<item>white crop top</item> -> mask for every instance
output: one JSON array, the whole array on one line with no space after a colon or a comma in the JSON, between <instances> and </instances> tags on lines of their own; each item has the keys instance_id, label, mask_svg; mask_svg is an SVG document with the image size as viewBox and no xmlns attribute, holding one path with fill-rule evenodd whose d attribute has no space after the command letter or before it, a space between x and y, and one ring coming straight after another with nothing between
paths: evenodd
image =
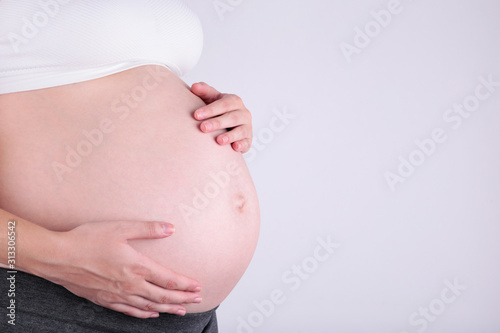
<instances>
[{"instance_id":1,"label":"white crop top","mask_svg":"<svg viewBox=\"0 0 500 333\"><path fill-rule=\"evenodd\" d=\"M0 94L32 90L70 84L98 78L143 65L163 65L180 77L197 64L203 45L203 36L199 18L180 0L1 0L0 5Z\"/></svg>"}]
</instances>

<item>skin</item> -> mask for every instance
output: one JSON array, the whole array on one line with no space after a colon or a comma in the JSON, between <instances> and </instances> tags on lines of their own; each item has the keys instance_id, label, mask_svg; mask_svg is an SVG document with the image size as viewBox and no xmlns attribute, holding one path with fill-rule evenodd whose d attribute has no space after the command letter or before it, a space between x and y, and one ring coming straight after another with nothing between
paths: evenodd
<instances>
[{"instance_id":1,"label":"skin","mask_svg":"<svg viewBox=\"0 0 500 333\"><path fill-rule=\"evenodd\" d=\"M221 145L231 144L235 151L244 153L248 152L251 146L252 138L252 120L250 111L245 107L241 98L236 95L230 94L222 94L215 89L203 82L193 84L191 88L191 92L198 96L208 105L195 111L194 116L196 120L204 121L199 125L202 132L209 133L221 129L231 129L226 133L219 135L216 139L217 143Z\"/></svg>"},{"instance_id":2,"label":"skin","mask_svg":"<svg viewBox=\"0 0 500 333\"><path fill-rule=\"evenodd\" d=\"M15 268L41 277L61 285L77 295L88 299L99 305L139 318L157 317L161 312L183 315L187 313L184 304L201 302L200 292L202 288L197 281L178 274L156 263L130 246L128 241L142 239L156 239L168 237L174 233L174 226L168 223L153 221L118 221L96 222L81 225L69 231L52 231L0 209L0 220L5 222L0 224L0 247L6 248L8 241L8 220L16 220L16 255ZM222 129L229 129L215 138L219 145L231 145L233 150L244 153L250 149L252 136L251 114L238 96L221 93L205 83L195 83L190 90L208 105L195 111L192 116L200 122L201 132L209 133ZM0 251L0 266L5 267L9 264L6 251ZM0 94L0 112L3 98Z\"/></svg>"}]
</instances>

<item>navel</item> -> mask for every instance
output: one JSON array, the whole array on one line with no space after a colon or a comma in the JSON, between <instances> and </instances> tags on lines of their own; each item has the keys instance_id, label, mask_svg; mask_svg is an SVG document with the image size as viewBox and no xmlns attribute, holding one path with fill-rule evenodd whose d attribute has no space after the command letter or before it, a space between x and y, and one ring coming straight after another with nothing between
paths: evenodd
<instances>
[{"instance_id":1,"label":"navel","mask_svg":"<svg viewBox=\"0 0 500 333\"><path fill-rule=\"evenodd\" d=\"M247 199L245 195L241 193L239 193L235 195L234 202L237 212L242 213L245 211L245 207L247 202Z\"/></svg>"}]
</instances>

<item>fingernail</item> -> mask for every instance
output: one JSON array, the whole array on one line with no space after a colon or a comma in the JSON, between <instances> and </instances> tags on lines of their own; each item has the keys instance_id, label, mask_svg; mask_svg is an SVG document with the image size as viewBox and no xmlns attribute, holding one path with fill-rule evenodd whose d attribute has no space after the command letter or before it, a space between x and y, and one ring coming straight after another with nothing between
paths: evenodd
<instances>
[{"instance_id":1,"label":"fingernail","mask_svg":"<svg viewBox=\"0 0 500 333\"><path fill-rule=\"evenodd\" d=\"M204 118L204 111L202 110L197 110L196 113L196 118L200 120Z\"/></svg>"},{"instance_id":2,"label":"fingernail","mask_svg":"<svg viewBox=\"0 0 500 333\"><path fill-rule=\"evenodd\" d=\"M209 131L212 130L213 126L212 125L210 122L206 122L205 124L204 122L204 129L205 131Z\"/></svg>"},{"instance_id":3,"label":"fingernail","mask_svg":"<svg viewBox=\"0 0 500 333\"><path fill-rule=\"evenodd\" d=\"M202 299L201 297L198 297L194 299L194 303L201 303Z\"/></svg>"},{"instance_id":4,"label":"fingernail","mask_svg":"<svg viewBox=\"0 0 500 333\"><path fill-rule=\"evenodd\" d=\"M163 224L162 227L163 225L163 230L166 235L170 235L174 233L175 231L175 227L173 225L169 224Z\"/></svg>"},{"instance_id":5,"label":"fingernail","mask_svg":"<svg viewBox=\"0 0 500 333\"><path fill-rule=\"evenodd\" d=\"M225 144L228 140L229 139L225 136L221 136L220 138L219 136L219 140L220 144Z\"/></svg>"},{"instance_id":6,"label":"fingernail","mask_svg":"<svg viewBox=\"0 0 500 333\"><path fill-rule=\"evenodd\" d=\"M185 309L179 309L177 312L178 315L184 316L186 312Z\"/></svg>"},{"instance_id":7,"label":"fingernail","mask_svg":"<svg viewBox=\"0 0 500 333\"><path fill-rule=\"evenodd\" d=\"M200 292L201 291L201 287L199 286L195 288L194 291L195 292Z\"/></svg>"},{"instance_id":8,"label":"fingernail","mask_svg":"<svg viewBox=\"0 0 500 333\"><path fill-rule=\"evenodd\" d=\"M155 313L151 314L150 318L155 318L159 317L159 313Z\"/></svg>"}]
</instances>

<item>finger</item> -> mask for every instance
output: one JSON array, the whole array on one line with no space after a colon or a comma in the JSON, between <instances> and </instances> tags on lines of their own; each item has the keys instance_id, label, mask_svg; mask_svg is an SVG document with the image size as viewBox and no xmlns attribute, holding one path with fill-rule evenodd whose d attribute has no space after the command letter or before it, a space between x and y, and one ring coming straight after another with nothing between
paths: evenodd
<instances>
[{"instance_id":1,"label":"finger","mask_svg":"<svg viewBox=\"0 0 500 333\"><path fill-rule=\"evenodd\" d=\"M250 122L249 118L249 114L241 110L236 111L232 111L217 117L204 121L200 124L200 128L204 133L215 131L215 130L231 128L249 123Z\"/></svg>"},{"instance_id":2,"label":"finger","mask_svg":"<svg viewBox=\"0 0 500 333\"><path fill-rule=\"evenodd\" d=\"M247 127L245 126L238 126L229 131L217 136L216 140L218 144L223 145L231 143L249 138L250 134L251 133L247 133Z\"/></svg>"},{"instance_id":3,"label":"finger","mask_svg":"<svg viewBox=\"0 0 500 333\"><path fill-rule=\"evenodd\" d=\"M153 302L147 299L138 296L134 299L130 299L131 303L133 301L134 307L136 303L139 310L148 312L169 313L179 315L185 315L186 311L185 307L180 303L159 303Z\"/></svg>"},{"instance_id":4,"label":"finger","mask_svg":"<svg viewBox=\"0 0 500 333\"><path fill-rule=\"evenodd\" d=\"M238 151L236 152L247 153L250 149L251 145L251 141L250 139L247 139L238 141L232 143L232 146L233 150Z\"/></svg>"},{"instance_id":5,"label":"finger","mask_svg":"<svg viewBox=\"0 0 500 333\"><path fill-rule=\"evenodd\" d=\"M114 303L116 304L111 304L107 307L112 310L123 313L130 316L143 319L148 318L154 318L159 316L159 312L149 311L144 311L134 307L124 304L118 303Z\"/></svg>"},{"instance_id":6,"label":"finger","mask_svg":"<svg viewBox=\"0 0 500 333\"><path fill-rule=\"evenodd\" d=\"M146 281L164 289L173 290L177 290L189 292L201 292L201 285L197 281L174 272L158 264L149 258L145 257L144 264L149 272L145 277Z\"/></svg>"},{"instance_id":7,"label":"finger","mask_svg":"<svg viewBox=\"0 0 500 333\"><path fill-rule=\"evenodd\" d=\"M138 308L125 304L121 303L114 303L110 304L109 308L115 311L121 312L127 315L143 319L148 318L155 318L159 316L159 312L164 313L168 313L176 315L184 316L186 313L186 309L181 305L175 305L159 304L155 307L159 309L158 311L152 311L142 310Z\"/></svg>"},{"instance_id":8,"label":"finger","mask_svg":"<svg viewBox=\"0 0 500 333\"><path fill-rule=\"evenodd\" d=\"M123 222L118 225L117 233L125 240L140 239L154 239L163 238L171 235L174 233L175 229L173 225L169 223L159 222Z\"/></svg>"},{"instance_id":9,"label":"finger","mask_svg":"<svg viewBox=\"0 0 500 333\"><path fill-rule=\"evenodd\" d=\"M193 93L199 97L207 104L213 103L215 101L221 98L223 94L218 91L214 88L207 84L203 82L192 84L191 91Z\"/></svg>"},{"instance_id":10,"label":"finger","mask_svg":"<svg viewBox=\"0 0 500 333\"><path fill-rule=\"evenodd\" d=\"M239 96L231 94L222 94L222 97L212 102L207 105L200 108L195 111L194 115L197 120L202 120L214 117L231 111L242 110L246 110L242 100ZM245 112L251 113L247 111Z\"/></svg>"},{"instance_id":11,"label":"finger","mask_svg":"<svg viewBox=\"0 0 500 333\"><path fill-rule=\"evenodd\" d=\"M124 296L112 293L101 293L100 299L96 304L107 307L108 306L120 304L129 306L134 309L152 313L162 312L183 315L178 311L185 312L185 307L181 304L197 303L201 303L201 296L191 293L183 293L185 294L191 294L197 297L187 296L180 296L175 293L182 293L178 291L171 291L162 297L143 297L139 295L132 295L125 297ZM161 288L155 286L159 293L161 293Z\"/></svg>"},{"instance_id":12,"label":"finger","mask_svg":"<svg viewBox=\"0 0 500 333\"><path fill-rule=\"evenodd\" d=\"M161 308L155 307L158 305L175 305L195 303L201 303L202 297L199 293L178 291L178 290L166 290L155 285L151 285L146 294L141 297L142 303L138 307L144 310L163 312Z\"/></svg>"}]
</instances>

